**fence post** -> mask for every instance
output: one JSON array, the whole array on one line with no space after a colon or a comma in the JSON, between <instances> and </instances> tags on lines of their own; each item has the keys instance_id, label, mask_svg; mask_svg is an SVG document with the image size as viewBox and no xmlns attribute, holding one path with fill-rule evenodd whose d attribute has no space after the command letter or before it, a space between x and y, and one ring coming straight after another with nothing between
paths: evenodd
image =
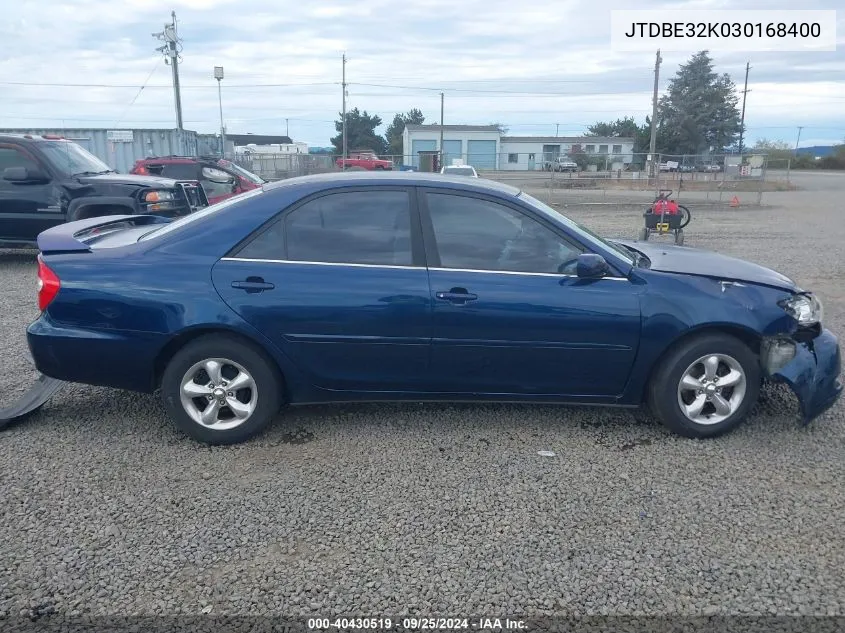
<instances>
[{"instance_id":1,"label":"fence post","mask_svg":"<svg viewBox=\"0 0 845 633\"><path fill-rule=\"evenodd\" d=\"M726 155L723 159L722 179L719 188L719 203L720 209L723 209L723 201L722 199L724 191L724 187L726 180L727 166Z\"/></svg>"},{"instance_id":2,"label":"fence post","mask_svg":"<svg viewBox=\"0 0 845 633\"><path fill-rule=\"evenodd\" d=\"M791 158L787 158L787 167L786 180L788 186L790 183L790 176Z\"/></svg>"},{"instance_id":3,"label":"fence post","mask_svg":"<svg viewBox=\"0 0 845 633\"><path fill-rule=\"evenodd\" d=\"M761 172L760 183L757 199L757 207L762 206L762 199L767 169L768 159L768 155L766 155L763 163Z\"/></svg>"}]
</instances>

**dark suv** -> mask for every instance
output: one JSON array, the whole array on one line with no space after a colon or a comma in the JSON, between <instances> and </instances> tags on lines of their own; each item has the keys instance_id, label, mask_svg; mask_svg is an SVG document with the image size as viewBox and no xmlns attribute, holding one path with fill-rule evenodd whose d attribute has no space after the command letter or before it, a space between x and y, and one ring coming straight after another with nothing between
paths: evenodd
<instances>
[{"instance_id":1,"label":"dark suv","mask_svg":"<svg viewBox=\"0 0 845 633\"><path fill-rule=\"evenodd\" d=\"M118 174L99 159L77 144L57 136L15 135L0 135L0 247L30 246L35 244L38 234L53 226L71 221L108 215L149 214L173 217L186 215L208 205L208 200L198 182L180 182L167 178Z\"/></svg>"},{"instance_id":2,"label":"dark suv","mask_svg":"<svg viewBox=\"0 0 845 633\"><path fill-rule=\"evenodd\" d=\"M267 181L230 161L216 157L166 156L168 157L149 157L137 161L131 173L140 174L160 175L171 178L197 180L201 185L211 205L233 196L261 187Z\"/></svg>"}]
</instances>

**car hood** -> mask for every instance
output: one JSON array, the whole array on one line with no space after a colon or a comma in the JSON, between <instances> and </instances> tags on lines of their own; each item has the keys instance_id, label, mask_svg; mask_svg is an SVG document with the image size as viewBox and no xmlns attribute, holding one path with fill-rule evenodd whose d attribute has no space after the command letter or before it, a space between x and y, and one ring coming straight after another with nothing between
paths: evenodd
<instances>
[{"instance_id":1,"label":"car hood","mask_svg":"<svg viewBox=\"0 0 845 633\"><path fill-rule=\"evenodd\" d=\"M652 262L648 269L663 272L705 276L724 280L745 282L769 286L796 292L800 290L793 280L773 270L751 262L706 250L674 245L652 244L646 242L622 240L613 240L619 244L643 253Z\"/></svg>"},{"instance_id":2,"label":"car hood","mask_svg":"<svg viewBox=\"0 0 845 633\"><path fill-rule=\"evenodd\" d=\"M108 173L95 175L76 177L80 182L88 184L125 184L136 185L140 187L152 187L164 189L176 187L176 181L172 179L155 176L127 174Z\"/></svg>"}]
</instances>

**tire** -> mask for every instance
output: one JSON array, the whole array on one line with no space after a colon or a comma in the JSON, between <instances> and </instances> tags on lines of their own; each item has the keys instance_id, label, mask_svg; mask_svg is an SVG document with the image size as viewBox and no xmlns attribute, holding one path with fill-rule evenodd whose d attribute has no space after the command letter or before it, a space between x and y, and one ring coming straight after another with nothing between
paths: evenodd
<instances>
[{"instance_id":1,"label":"tire","mask_svg":"<svg viewBox=\"0 0 845 633\"><path fill-rule=\"evenodd\" d=\"M713 333L700 335L675 347L661 360L647 388L647 402L653 413L668 429L683 437L701 439L716 437L731 431L744 421L759 396L761 375L757 357L743 342L728 334ZM698 403L701 407L698 414L687 415L683 409ZM721 399L721 406L729 405L723 412L716 409L716 395ZM704 360L717 369L715 374L705 369ZM708 374L722 380L722 384L708 380ZM702 385L704 393L691 388L694 383ZM689 375L689 388L682 386L682 380ZM727 376L732 376L730 385L725 387ZM719 360L717 364L712 364L712 358ZM709 401L708 391L714 399Z\"/></svg>"},{"instance_id":2,"label":"tire","mask_svg":"<svg viewBox=\"0 0 845 633\"><path fill-rule=\"evenodd\" d=\"M691 219L691 214L690 210L686 207L682 205L678 205L679 210L681 213L683 218L679 228L683 229L690 223Z\"/></svg>"},{"instance_id":3,"label":"tire","mask_svg":"<svg viewBox=\"0 0 845 633\"><path fill-rule=\"evenodd\" d=\"M644 227L640 229L638 236L638 240L641 241L648 241L649 237L649 232L647 228Z\"/></svg>"},{"instance_id":4,"label":"tire","mask_svg":"<svg viewBox=\"0 0 845 633\"><path fill-rule=\"evenodd\" d=\"M274 364L262 353L248 344L228 335L212 334L191 341L176 353L165 368L161 383L161 393L165 408L179 429L197 441L214 445L227 445L240 443L259 435L269 426L282 404L282 381ZM229 392L225 390L227 378L231 381L244 375L251 380L252 386ZM200 415L213 405L205 400L217 396L214 422L207 425L200 422ZM207 369L213 361L221 365L218 382ZM238 419L229 403L239 407L245 416L242 421ZM191 384L189 388L196 397L192 398L183 391L183 387ZM207 380L218 386L212 391L203 383ZM200 376L200 385L195 381Z\"/></svg>"},{"instance_id":5,"label":"tire","mask_svg":"<svg viewBox=\"0 0 845 633\"><path fill-rule=\"evenodd\" d=\"M676 232L675 237L675 244L681 247L684 243L684 234L683 229L680 229Z\"/></svg>"}]
</instances>

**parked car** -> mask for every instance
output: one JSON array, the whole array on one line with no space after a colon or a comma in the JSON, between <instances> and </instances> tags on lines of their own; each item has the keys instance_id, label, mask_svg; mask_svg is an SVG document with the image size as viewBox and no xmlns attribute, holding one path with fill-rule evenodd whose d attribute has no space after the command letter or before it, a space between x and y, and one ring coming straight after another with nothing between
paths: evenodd
<instances>
[{"instance_id":1,"label":"parked car","mask_svg":"<svg viewBox=\"0 0 845 633\"><path fill-rule=\"evenodd\" d=\"M347 170L351 169L372 171L377 170L393 170L394 164L389 160L379 159L374 153L368 152L351 153L348 158L338 158L336 161L336 166L341 169Z\"/></svg>"},{"instance_id":2,"label":"parked car","mask_svg":"<svg viewBox=\"0 0 845 633\"><path fill-rule=\"evenodd\" d=\"M668 428L688 438L714 437L735 428L749 413L764 379L785 382L797 394L805 423L827 410L841 394L839 343L823 325L820 300L777 272L742 260L692 248L604 239L518 189L489 180L402 171L394 174L335 173L295 178L266 185L177 220L131 215L83 220L49 229L38 236L39 317L27 328L28 343L38 371L54 379L145 392L159 390L169 415L185 433L203 442L225 444L243 441L264 430L284 405L342 401L508 401L649 407Z\"/></svg>"},{"instance_id":3,"label":"parked car","mask_svg":"<svg viewBox=\"0 0 845 633\"><path fill-rule=\"evenodd\" d=\"M467 165L449 165L442 168L440 172L442 174L478 178L478 174L474 167Z\"/></svg>"},{"instance_id":4,"label":"parked car","mask_svg":"<svg viewBox=\"0 0 845 633\"><path fill-rule=\"evenodd\" d=\"M167 156L165 157L149 157L136 161L131 173L144 175L146 174L159 175L172 178L199 181L210 203L214 204L235 195L258 188L267 181L231 161L214 157Z\"/></svg>"},{"instance_id":5,"label":"parked car","mask_svg":"<svg viewBox=\"0 0 845 633\"><path fill-rule=\"evenodd\" d=\"M34 247L38 233L57 225L70 221L116 214L143 214L152 213L169 216L183 216L208 205L208 200L196 182L181 182L168 178L118 174L98 158L74 142L53 135L0 135L0 247Z\"/></svg>"},{"instance_id":6,"label":"parked car","mask_svg":"<svg viewBox=\"0 0 845 633\"><path fill-rule=\"evenodd\" d=\"M544 161L544 170L548 171L567 172L575 173L579 170L578 166L572 159L567 156L558 156L550 160Z\"/></svg>"}]
</instances>

